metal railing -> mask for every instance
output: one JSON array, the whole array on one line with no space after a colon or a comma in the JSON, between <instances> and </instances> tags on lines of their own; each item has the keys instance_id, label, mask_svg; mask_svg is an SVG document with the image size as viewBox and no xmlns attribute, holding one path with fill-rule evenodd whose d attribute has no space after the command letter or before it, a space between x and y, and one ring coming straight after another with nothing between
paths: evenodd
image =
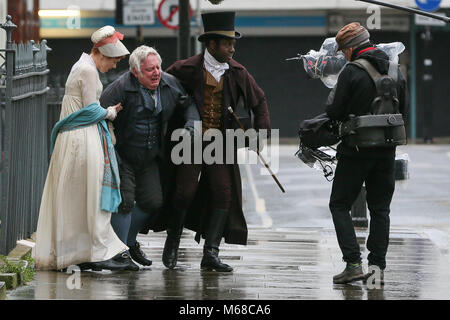
<instances>
[{"instance_id":1,"label":"metal railing","mask_svg":"<svg viewBox=\"0 0 450 320\"><path fill-rule=\"evenodd\" d=\"M11 16L7 16L6 21L0 27L6 31L7 37L6 48L0 52L5 62L0 66L1 99L0 144L1 155L0 167L0 254L7 254L16 244L16 240L28 238L36 229L42 192L46 176L48 164L48 144L47 93L49 89L47 81L49 71L47 67L47 53L50 49L44 40L36 45L33 41L23 44L17 44L12 42L11 34L16 27L11 20Z\"/></svg>"}]
</instances>

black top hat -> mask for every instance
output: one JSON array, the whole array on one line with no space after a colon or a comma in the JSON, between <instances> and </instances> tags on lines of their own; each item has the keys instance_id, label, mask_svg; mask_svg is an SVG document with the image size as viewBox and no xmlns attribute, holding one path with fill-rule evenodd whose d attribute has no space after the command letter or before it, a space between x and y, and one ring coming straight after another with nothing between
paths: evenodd
<instances>
[{"instance_id":1,"label":"black top hat","mask_svg":"<svg viewBox=\"0 0 450 320\"><path fill-rule=\"evenodd\" d=\"M206 38L211 35L219 36L227 38L237 39L241 38L241 34L234 30L235 12L211 12L209 13L203 13L202 18L204 29L204 33L198 37L198 41L205 41Z\"/></svg>"}]
</instances>

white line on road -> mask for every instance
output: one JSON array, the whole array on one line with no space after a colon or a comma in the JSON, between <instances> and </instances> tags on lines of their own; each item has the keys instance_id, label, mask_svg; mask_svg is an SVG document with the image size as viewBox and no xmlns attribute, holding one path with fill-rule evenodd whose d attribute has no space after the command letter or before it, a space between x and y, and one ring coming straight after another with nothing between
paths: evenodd
<instances>
[{"instance_id":1,"label":"white line on road","mask_svg":"<svg viewBox=\"0 0 450 320\"><path fill-rule=\"evenodd\" d=\"M450 158L450 152L448 152L446 153L449 158Z\"/></svg>"},{"instance_id":2,"label":"white line on road","mask_svg":"<svg viewBox=\"0 0 450 320\"><path fill-rule=\"evenodd\" d=\"M256 211L259 215L262 221L262 227L270 228L273 224L272 218L270 216L266 211L264 199L260 198L259 197L257 191L256 186L254 182L253 175L249 164L245 164L245 169L247 174L250 187L251 191L252 191L253 197L255 200L255 207Z\"/></svg>"}]
</instances>

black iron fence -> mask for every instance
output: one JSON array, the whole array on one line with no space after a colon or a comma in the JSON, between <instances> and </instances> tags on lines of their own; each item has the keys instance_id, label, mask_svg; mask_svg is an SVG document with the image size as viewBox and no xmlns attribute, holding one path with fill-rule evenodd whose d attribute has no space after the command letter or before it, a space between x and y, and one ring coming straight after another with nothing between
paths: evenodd
<instances>
[{"instance_id":1,"label":"black iron fence","mask_svg":"<svg viewBox=\"0 0 450 320\"><path fill-rule=\"evenodd\" d=\"M5 254L15 246L17 240L29 237L36 229L42 192L46 176L48 164L48 142L47 93L49 89L47 85L47 79L49 71L47 67L47 56L48 48L45 40L36 44L32 41L24 44L11 42L11 34L16 27L8 16L5 23L0 26L7 34L6 49L0 51L0 57L4 61L0 67L1 106L0 111L0 149L1 153L0 164L0 254Z\"/></svg>"}]
</instances>

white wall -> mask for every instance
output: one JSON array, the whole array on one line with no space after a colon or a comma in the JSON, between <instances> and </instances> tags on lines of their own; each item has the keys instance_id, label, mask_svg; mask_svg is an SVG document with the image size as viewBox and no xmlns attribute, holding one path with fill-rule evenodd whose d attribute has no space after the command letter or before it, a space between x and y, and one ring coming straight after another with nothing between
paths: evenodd
<instances>
[{"instance_id":1,"label":"white wall","mask_svg":"<svg viewBox=\"0 0 450 320\"><path fill-rule=\"evenodd\" d=\"M351 0L276 0L224 0L220 5L212 5L208 0L198 0L201 9L208 10L266 10L323 9L367 8L368 4L363 2ZM77 5L83 10L115 10L115 0L40 0L40 5L41 9L64 9L71 5ZM414 0L383 0L387 2L394 4L413 7L417 7ZM450 0L442 0L441 7L445 8L450 7ZM190 0L191 6L196 9L197 0ZM155 0L156 7L162 0ZM0 0L2 2L7 0Z\"/></svg>"},{"instance_id":2,"label":"white wall","mask_svg":"<svg viewBox=\"0 0 450 320\"><path fill-rule=\"evenodd\" d=\"M0 0L0 23L4 23L6 20L7 5L7 1L5 0ZM6 32L2 29L0 29L0 49L4 49L5 48L6 36ZM0 61L0 63L3 63L3 61Z\"/></svg>"}]
</instances>

